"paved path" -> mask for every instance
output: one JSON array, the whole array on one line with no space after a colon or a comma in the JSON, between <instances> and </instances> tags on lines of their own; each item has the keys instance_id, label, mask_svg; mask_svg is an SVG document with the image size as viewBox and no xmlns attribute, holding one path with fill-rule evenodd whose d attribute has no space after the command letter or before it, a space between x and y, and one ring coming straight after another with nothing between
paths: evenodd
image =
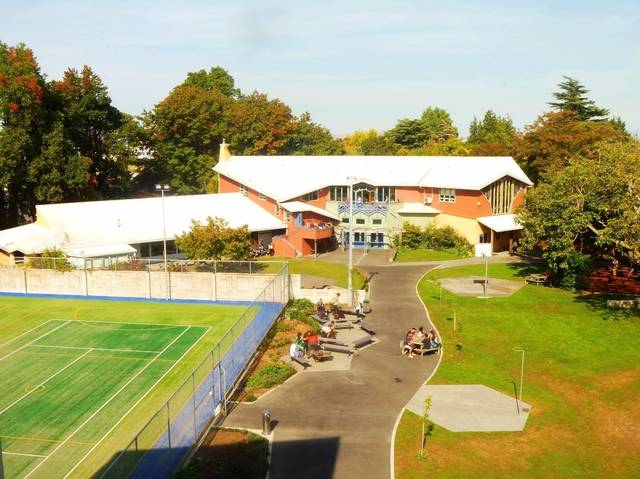
<instances>
[{"instance_id":1,"label":"paved path","mask_svg":"<svg viewBox=\"0 0 640 479\"><path fill-rule=\"evenodd\" d=\"M362 351L352 361L352 370L299 374L252 405L239 405L225 421L225 426L230 426L260 429L260 412L267 408L278 423L275 428L270 479L388 478L390 474L389 452L392 430L397 416L406 403L424 383L436 366L438 356L410 359L399 354L399 342L409 327L429 326L423 306L416 294L415 285L425 272L435 265L370 265L375 261L362 261L359 268L371 275L371 311L365 322L378 332L379 343Z\"/></svg>"}]
</instances>

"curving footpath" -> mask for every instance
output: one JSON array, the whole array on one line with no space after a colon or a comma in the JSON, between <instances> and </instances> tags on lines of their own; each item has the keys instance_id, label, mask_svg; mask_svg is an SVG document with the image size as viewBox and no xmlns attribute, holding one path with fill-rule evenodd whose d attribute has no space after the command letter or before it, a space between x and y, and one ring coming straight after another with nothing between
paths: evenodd
<instances>
[{"instance_id":1,"label":"curving footpath","mask_svg":"<svg viewBox=\"0 0 640 479\"><path fill-rule=\"evenodd\" d=\"M380 342L360 352L353 360L350 371L309 372L297 375L253 404L240 404L225 421L224 426L261 429L261 411L269 410L277 424L273 433L270 479L309 478L388 478L390 474L390 449L395 422L403 407L436 369L439 356L417 357L413 359L400 355L399 343L408 328L422 326L431 327L424 307L416 292L416 285L425 273L435 268L438 264L402 265L375 264L375 256L359 264L359 269L371 276L371 311L365 322L377 332Z\"/></svg>"}]
</instances>

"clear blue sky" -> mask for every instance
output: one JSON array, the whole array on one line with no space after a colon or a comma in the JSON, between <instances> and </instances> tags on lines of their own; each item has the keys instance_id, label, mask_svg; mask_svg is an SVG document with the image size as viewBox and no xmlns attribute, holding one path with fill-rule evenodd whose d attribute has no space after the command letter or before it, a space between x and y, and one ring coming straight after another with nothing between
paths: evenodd
<instances>
[{"instance_id":1,"label":"clear blue sky","mask_svg":"<svg viewBox=\"0 0 640 479\"><path fill-rule=\"evenodd\" d=\"M640 1L541 0L475 1L295 1L82 1L0 0L0 40L10 44L24 42L35 51L42 69L48 78L58 78L68 66L91 65L109 87L115 106L135 115L159 102L190 71L219 65L231 72L242 91L259 90L288 103L296 114L309 110L313 118L341 136L356 129L388 129L401 117L416 117L429 105L447 108L463 136L467 134L469 122L489 108L500 114L509 114L519 129L546 110L552 92L564 73L584 82L597 102L623 118L632 132L640 133Z\"/></svg>"}]
</instances>

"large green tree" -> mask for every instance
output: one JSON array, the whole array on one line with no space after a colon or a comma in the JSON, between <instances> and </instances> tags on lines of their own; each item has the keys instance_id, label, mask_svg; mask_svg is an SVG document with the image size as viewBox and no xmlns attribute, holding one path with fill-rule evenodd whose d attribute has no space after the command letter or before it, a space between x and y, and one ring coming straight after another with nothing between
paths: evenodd
<instances>
[{"instance_id":1,"label":"large green tree","mask_svg":"<svg viewBox=\"0 0 640 479\"><path fill-rule=\"evenodd\" d=\"M446 110L436 107L428 107L421 115L421 120L427 136L427 141L444 142L451 138L454 138L458 136L458 131L454 126L451 118L449 114Z\"/></svg>"},{"instance_id":2,"label":"large green tree","mask_svg":"<svg viewBox=\"0 0 640 479\"><path fill-rule=\"evenodd\" d=\"M239 260L247 259L252 251L252 247L247 226L232 229L224 219L209 217L204 224L193 220L191 229L176 238L177 247L186 254L188 258L197 260L210 259L218 260L222 259Z\"/></svg>"},{"instance_id":3,"label":"large green tree","mask_svg":"<svg viewBox=\"0 0 640 479\"><path fill-rule=\"evenodd\" d=\"M422 147L426 144L429 139L429 133L423 121L419 119L411 119L405 118L398 121L393 129L391 129L388 133L396 144L409 149L414 149Z\"/></svg>"},{"instance_id":4,"label":"large green tree","mask_svg":"<svg viewBox=\"0 0 640 479\"><path fill-rule=\"evenodd\" d=\"M239 98L241 94L240 90L235 87L235 80L226 70L218 66L211 68L208 72L204 69L194 72L188 72L186 80L179 86L184 86L197 87L206 90L217 90L221 93L231 98Z\"/></svg>"},{"instance_id":5,"label":"large green tree","mask_svg":"<svg viewBox=\"0 0 640 479\"><path fill-rule=\"evenodd\" d=\"M558 84L559 91L552 94L557 100L549 103L551 107L559 111L570 111L574 113L578 119L583 121L596 120L604 120L609 113L609 110L596 106L595 101L588 98L587 95L589 92L584 85L577 80L568 76L563 76L564 80Z\"/></svg>"},{"instance_id":6,"label":"large green tree","mask_svg":"<svg viewBox=\"0 0 640 479\"><path fill-rule=\"evenodd\" d=\"M344 150L331 134L329 130L312 121L310 114L306 112L294 120L294 132L286 148L291 154L298 155L339 155L344 154Z\"/></svg>"},{"instance_id":7,"label":"large green tree","mask_svg":"<svg viewBox=\"0 0 640 479\"><path fill-rule=\"evenodd\" d=\"M516 130L510 118L497 115L491 110L488 110L480 121L474 118L470 125L469 132L468 143L474 144L491 143L495 143L505 145L511 145L516 135Z\"/></svg>"},{"instance_id":8,"label":"large green tree","mask_svg":"<svg viewBox=\"0 0 640 479\"><path fill-rule=\"evenodd\" d=\"M539 185L529 191L526 204L519 212L518 217L524 228L522 246L529 248L542 243L544 257L552 271L561 277L571 274L571 269L576 263L576 254L583 250L586 245L594 246L626 256L632 263L638 264L640 256L640 178L637 173L640 169L640 143L634 142L601 143L593 147L597 154L589 156L579 156L569 159L568 164L546 172Z\"/></svg>"}]
</instances>

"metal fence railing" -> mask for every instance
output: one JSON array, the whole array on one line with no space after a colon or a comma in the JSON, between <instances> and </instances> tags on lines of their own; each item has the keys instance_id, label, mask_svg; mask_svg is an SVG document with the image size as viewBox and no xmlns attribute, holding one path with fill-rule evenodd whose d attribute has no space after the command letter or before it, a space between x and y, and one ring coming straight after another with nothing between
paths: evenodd
<instances>
[{"instance_id":1,"label":"metal fence railing","mask_svg":"<svg viewBox=\"0 0 640 479\"><path fill-rule=\"evenodd\" d=\"M96 477L101 478L112 478L131 477L135 478L170 477L188 451L193 447L212 422L223 418L227 409L227 401L235 392L265 336L283 309L288 299L288 264L281 264L281 268L270 282L247 308L236 322L177 389L170 398L132 439Z\"/></svg>"}]
</instances>

